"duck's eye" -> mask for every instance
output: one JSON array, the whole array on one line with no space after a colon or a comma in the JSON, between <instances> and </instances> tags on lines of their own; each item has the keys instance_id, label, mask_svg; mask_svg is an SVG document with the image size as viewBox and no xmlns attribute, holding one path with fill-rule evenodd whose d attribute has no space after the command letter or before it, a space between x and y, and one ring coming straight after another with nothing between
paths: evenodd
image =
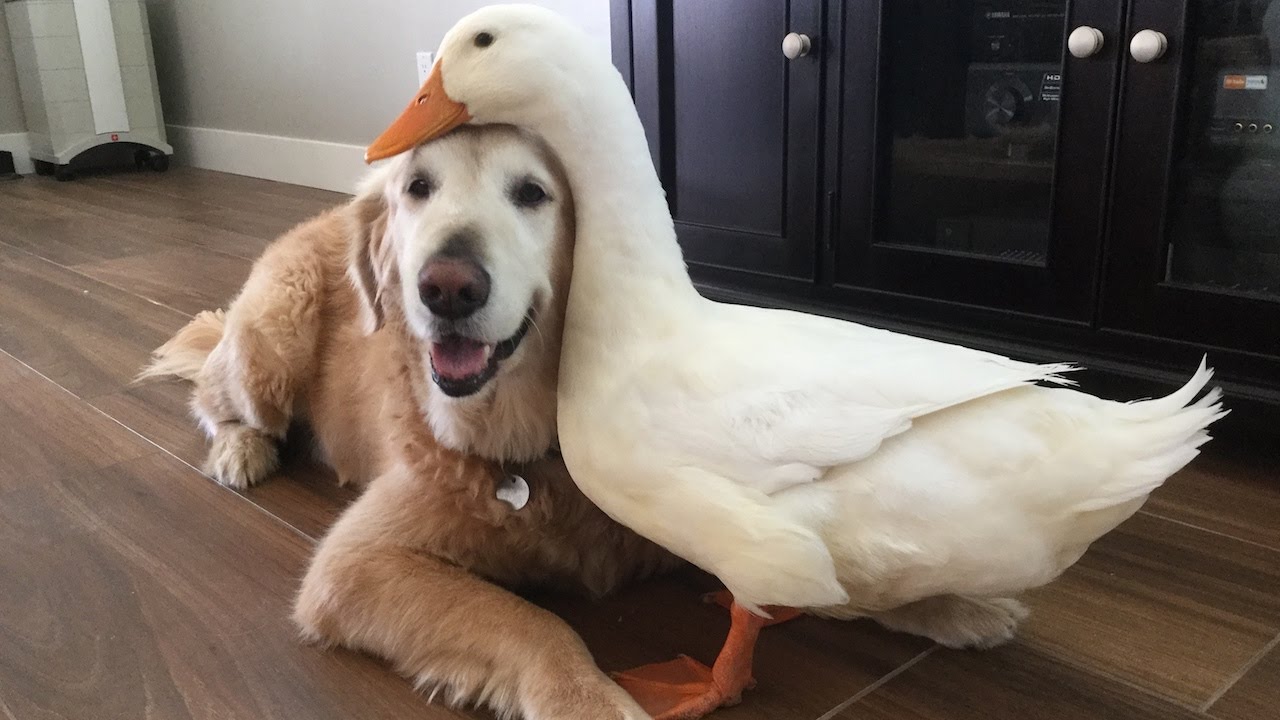
<instances>
[{"instance_id":1,"label":"duck's eye","mask_svg":"<svg viewBox=\"0 0 1280 720\"><path fill-rule=\"evenodd\" d=\"M478 47L487 47L493 43L494 39L493 35L488 32L479 32L474 39L474 44Z\"/></svg>"},{"instance_id":2,"label":"duck's eye","mask_svg":"<svg viewBox=\"0 0 1280 720\"><path fill-rule=\"evenodd\" d=\"M531 180L527 180L520 183L515 189L513 193L513 198L518 205L525 207L534 207L540 205L549 198L544 188L539 184Z\"/></svg>"},{"instance_id":3,"label":"duck's eye","mask_svg":"<svg viewBox=\"0 0 1280 720\"><path fill-rule=\"evenodd\" d=\"M433 190L431 183L427 179L421 178L414 178L406 188L406 192L411 196L418 199L425 199L429 197Z\"/></svg>"}]
</instances>

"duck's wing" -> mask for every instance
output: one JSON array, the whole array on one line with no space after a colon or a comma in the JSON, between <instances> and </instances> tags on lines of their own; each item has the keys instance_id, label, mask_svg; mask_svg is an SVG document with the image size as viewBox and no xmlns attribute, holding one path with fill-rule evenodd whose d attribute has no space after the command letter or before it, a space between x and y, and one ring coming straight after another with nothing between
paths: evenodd
<instances>
[{"instance_id":1,"label":"duck's wing","mask_svg":"<svg viewBox=\"0 0 1280 720\"><path fill-rule=\"evenodd\" d=\"M1069 365L1033 365L997 355L834 320L788 312L718 305L700 331L664 349L647 367L641 380L654 436L675 461L699 466L769 494L822 476L829 468L861 460L874 452L885 439L907 430L914 418L987 395L1038 382L1065 383L1059 374L1072 369Z\"/></svg>"}]
</instances>

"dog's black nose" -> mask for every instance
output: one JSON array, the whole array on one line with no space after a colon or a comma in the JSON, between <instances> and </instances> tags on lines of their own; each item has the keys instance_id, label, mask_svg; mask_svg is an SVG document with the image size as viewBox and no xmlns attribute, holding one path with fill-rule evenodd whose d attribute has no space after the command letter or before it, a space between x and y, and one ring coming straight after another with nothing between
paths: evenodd
<instances>
[{"instance_id":1,"label":"dog's black nose","mask_svg":"<svg viewBox=\"0 0 1280 720\"><path fill-rule=\"evenodd\" d=\"M418 275L418 287L421 300L432 313L442 318L453 320L468 317L484 306L489 297L491 285L489 274L474 260L469 258L446 255L434 257L425 264Z\"/></svg>"}]
</instances>

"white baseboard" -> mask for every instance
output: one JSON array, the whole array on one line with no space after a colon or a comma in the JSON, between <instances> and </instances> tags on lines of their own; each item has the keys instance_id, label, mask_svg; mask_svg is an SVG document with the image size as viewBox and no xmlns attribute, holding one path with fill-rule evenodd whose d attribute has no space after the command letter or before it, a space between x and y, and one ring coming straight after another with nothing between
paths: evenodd
<instances>
[{"instance_id":1,"label":"white baseboard","mask_svg":"<svg viewBox=\"0 0 1280 720\"><path fill-rule=\"evenodd\" d=\"M174 162L201 168L353 194L359 179L368 170L362 158L365 149L361 146L208 128L167 125L168 141L174 146Z\"/></svg>"},{"instance_id":2,"label":"white baseboard","mask_svg":"<svg viewBox=\"0 0 1280 720\"><path fill-rule=\"evenodd\" d=\"M30 157L30 149L28 136L27 132L0 134L0 151L7 151L13 154L16 172L21 175L26 175L34 172L34 166Z\"/></svg>"}]
</instances>

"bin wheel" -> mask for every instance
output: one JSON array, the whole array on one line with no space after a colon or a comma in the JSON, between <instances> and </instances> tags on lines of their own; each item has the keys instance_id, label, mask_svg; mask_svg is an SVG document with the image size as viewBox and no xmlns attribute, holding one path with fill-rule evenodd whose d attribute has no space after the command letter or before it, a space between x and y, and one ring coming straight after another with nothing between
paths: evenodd
<instances>
[{"instance_id":1,"label":"bin wheel","mask_svg":"<svg viewBox=\"0 0 1280 720\"><path fill-rule=\"evenodd\" d=\"M140 170L146 169L150 169L156 172L163 172L167 170L169 166L169 157L164 153L158 150L151 148L139 148L135 153L134 158L136 167Z\"/></svg>"}]
</instances>

